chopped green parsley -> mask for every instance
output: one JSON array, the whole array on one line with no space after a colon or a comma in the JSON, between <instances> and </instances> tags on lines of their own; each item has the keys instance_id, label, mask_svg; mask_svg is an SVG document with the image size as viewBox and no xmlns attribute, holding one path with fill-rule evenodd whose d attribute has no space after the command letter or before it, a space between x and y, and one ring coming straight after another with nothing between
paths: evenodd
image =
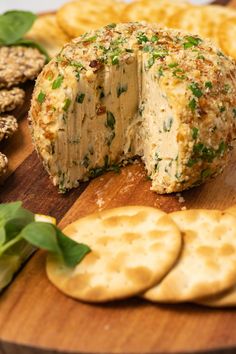
<instances>
[{"instance_id":1,"label":"chopped green parsley","mask_svg":"<svg viewBox=\"0 0 236 354\"><path fill-rule=\"evenodd\" d=\"M205 81L205 87L211 89L212 89L213 86L211 81L207 81L206 83Z\"/></svg>"},{"instance_id":2,"label":"chopped green parsley","mask_svg":"<svg viewBox=\"0 0 236 354\"><path fill-rule=\"evenodd\" d=\"M37 101L41 104L44 102L46 95L43 91L40 91L39 95L38 93Z\"/></svg>"},{"instance_id":3,"label":"chopped green parsley","mask_svg":"<svg viewBox=\"0 0 236 354\"><path fill-rule=\"evenodd\" d=\"M151 38L151 42L156 43L154 42L158 42L159 39L157 35L153 35Z\"/></svg>"},{"instance_id":4,"label":"chopped green parsley","mask_svg":"<svg viewBox=\"0 0 236 354\"><path fill-rule=\"evenodd\" d=\"M83 93L81 93L77 95L76 101L81 104L83 103L85 96L85 94Z\"/></svg>"},{"instance_id":5,"label":"chopped green parsley","mask_svg":"<svg viewBox=\"0 0 236 354\"><path fill-rule=\"evenodd\" d=\"M69 108L71 103L71 99L67 98L64 100L63 110L66 112L67 112Z\"/></svg>"},{"instance_id":6,"label":"chopped green parsley","mask_svg":"<svg viewBox=\"0 0 236 354\"><path fill-rule=\"evenodd\" d=\"M192 98L190 102L189 103L189 107L193 113L195 111L197 104L195 98Z\"/></svg>"},{"instance_id":7,"label":"chopped green parsley","mask_svg":"<svg viewBox=\"0 0 236 354\"><path fill-rule=\"evenodd\" d=\"M142 32L143 33L139 33L137 36L137 40L138 44L140 44L145 43L149 41L147 36Z\"/></svg>"},{"instance_id":8,"label":"chopped green parsley","mask_svg":"<svg viewBox=\"0 0 236 354\"><path fill-rule=\"evenodd\" d=\"M84 37L83 42L94 42L97 38L97 36L90 36L92 37L85 38Z\"/></svg>"},{"instance_id":9,"label":"chopped green parsley","mask_svg":"<svg viewBox=\"0 0 236 354\"><path fill-rule=\"evenodd\" d=\"M192 138L195 139L197 138L199 133L199 129L195 127L193 127L192 130Z\"/></svg>"},{"instance_id":10,"label":"chopped green parsley","mask_svg":"<svg viewBox=\"0 0 236 354\"><path fill-rule=\"evenodd\" d=\"M107 114L107 118L106 123L105 125L113 130L114 130L115 124L116 123L115 118L112 112L108 111Z\"/></svg>"},{"instance_id":11,"label":"chopped green parsley","mask_svg":"<svg viewBox=\"0 0 236 354\"><path fill-rule=\"evenodd\" d=\"M200 98L203 94L203 93L199 87L198 83L192 82L189 86L189 88L192 92L195 97Z\"/></svg>"},{"instance_id":12,"label":"chopped green parsley","mask_svg":"<svg viewBox=\"0 0 236 354\"><path fill-rule=\"evenodd\" d=\"M208 168L201 171L201 179L205 179L211 175L211 170Z\"/></svg>"},{"instance_id":13,"label":"chopped green parsley","mask_svg":"<svg viewBox=\"0 0 236 354\"><path fill-rule=\"evenodd\" d=\"M220 112L223 113L226 109L226 107L224 106L220 106L222 107L219 107Z\"/></svg>"},{"instance_id":14,"label":"chopped green parsley","mask_svg":"<svg viewBox=\"0 0 236 354\"><path fill-rule=\"evenodd\" d=\"M185 37L186 41L183 45L184 47L184 49L188 49L189 48L198 46L202 41L200 38L191 36L187 36Z\"/></svg>"},{"instance_id":15,"label":"chopped green parsley","mask_svg":"<svg viewBox=\"0 0 236 354\"><path fill-rule=\"evenodd\" d=\"M62 75L58 75L58 77L53 81L52 85L52 89L56 89L60 87L63 81L64 77Z\"/></svg>"}]
</instances>

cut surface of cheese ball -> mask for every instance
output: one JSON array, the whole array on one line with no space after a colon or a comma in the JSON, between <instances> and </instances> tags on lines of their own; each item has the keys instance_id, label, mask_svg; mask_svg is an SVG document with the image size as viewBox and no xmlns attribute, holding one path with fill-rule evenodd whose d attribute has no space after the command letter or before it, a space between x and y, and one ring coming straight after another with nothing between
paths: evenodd
<instances>
[{"instance_id":1,"label":"cut surface of cheese ball","mask_svg":"<svg viewBox=\"0 0 236 354\"><path fill-rule=\"evenodd\" d=\"M34 91L30 113L30 118L34 143L54 183L63 191L78 186L79 181L88 179L97 175L110 166L138 155L142 158L152 182L152 189L160 193L169 193L183 190L199 184L221 172L226 164L232 141L235 137L236 96L235 77L235 64L210 43L194 36L174 30L160 29L154 25L142 23L128 23L130 24L108 25L100 30L87 33L66 45L59 55L48 64L39 76Z\"/></svg>"}]
</instances>

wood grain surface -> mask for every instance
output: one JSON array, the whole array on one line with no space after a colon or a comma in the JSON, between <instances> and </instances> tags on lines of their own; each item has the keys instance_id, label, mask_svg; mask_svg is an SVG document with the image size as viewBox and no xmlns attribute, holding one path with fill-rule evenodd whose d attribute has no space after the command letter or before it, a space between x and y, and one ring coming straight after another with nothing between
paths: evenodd
<instances>
[{"instance_id":1,"label":"wood grain surface","mask_svg":"<svg viewBox=\"0 0 236 354\"><path fill-rule=\"evenodd\" d=\"M60 293L47 279L45 272L45 253L39 250L17 274L13 282L0 296L0 354L107 353L173 353L177 354L194 353L209 353L213 354L236 353L236 311L232 309L223 310L211 309L189 304L168 306L152 304L138 298L101 305L90 305L76 301ZM236 150L224 173L213 181L194 189L182 193L185 202L181 204L177 195L162 196L150 191L150 181L147 180L142 162L124 167L119 174L109 172L88 183L84 183L78 188L64 195L59 194L52 185L33 148L25 114L28 108L27 104L18 114L20 118L20 130L10 140L1 145L1 149L10 159L10 168L7 179L0 189L0 202L7 202L15 200L22 200L24 205L34 212L48 214L57 218L59 225L63 227L80 217L97 210L126 205L148 205L158 207L168 212L181 209L184 205L188 208L216 208L223 209L236 203ZM30 97L30 86L27 90Z\"/></svg>"}]
</instances>

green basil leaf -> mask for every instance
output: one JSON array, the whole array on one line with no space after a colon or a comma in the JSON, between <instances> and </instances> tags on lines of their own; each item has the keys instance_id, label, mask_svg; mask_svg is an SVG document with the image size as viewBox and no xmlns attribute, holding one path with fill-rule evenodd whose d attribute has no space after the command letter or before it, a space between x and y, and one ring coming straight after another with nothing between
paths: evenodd
<instances>
[{"instance_id":1,"label":"green basil leaf","mask_svg":"<svg viewBox=\"0 0 236 354\"><path fill-rule=\"evenodd\" d=\"M60 247L65 263L70 267L74 267L79 263L80 263L87 253L88 254L91 250L88 246L81 243L78 243L63 234L63 232L59 229L55 227L55 229L57 236L58 243Z\"/></svg>"},{"instance_id":2,"label":"green basil leaf","mask_svg":"<svg viewBox=\"0 0 236 354\"><path fill-rule=\"evenodd\" d=\"M25 226L33 221L34 221L34 214L29 211L21 207L21 202L12 202L14 203L2 204L0 206L0 226L5 229L3 230L5 231L1 230L0 242L0 246L1 245L15 237Z\"/></svg>"},{"instance_id":3,"label":"green basil leaf","mask_svg":"<svg viewBox=\"0 0 236 354\"><path fill-rule=\"evenodd\" d=\"M6 228L2 227L0 229L0 246L4 244L6 240L6 234L5 229Z\"/></svg>"},{"instance_id":4,"label":"green basil leaf","mask_svg":"<svg viewBox=\"0 0 236 354\"><path fill-rule=\"evenodd\" d=\"M6 12L2 15L0 15L0 40L1 44L10 45L15 43L18 39L22 38L27 31L31 28L36 18L36 15L31 12L25 11L20 11L15 10Z\"/></svg>"},{"instance_id":5,"label":"green basil leaf","mask_svg":"<svg viewBox=\"0 0 236 354\"><path fill-rule=\"evenodd\" d=\"M34 41L27 39L23 39L25 38L17 40L15 43L14 43L11 45L17 46L19 45L29 47L35 48L37 49L44 55L46 59L46 63L48 63L51 59L49 55L45 49L38 43Z\"/></svg>"},{"instance_id":6,"label":"green basil leaf","mask_svg":"<svg viewBox=\"0 0 236 354\"><path fill-rule=\"evenodd\" d=\"M29 224L21 231L21 237L33 245L37 247L54 253L61 254L61 251L58 245L56 234L56 231L53 225L48 223L42 222L33 222Z\"/></svg>"},{"instance_id":7,"label":"green basil leaf","mask_svg":"<svg viewBox=\"0 0 236 354\"><path fill-rule=\"evenodd\" d=\"M0 219L4 219L5 220L10 219L15 216L17 211L21 208L22 204L22 202L18 201L16 202L15 202L4 204L0 204Z\"/></svg>"}]
</instances>

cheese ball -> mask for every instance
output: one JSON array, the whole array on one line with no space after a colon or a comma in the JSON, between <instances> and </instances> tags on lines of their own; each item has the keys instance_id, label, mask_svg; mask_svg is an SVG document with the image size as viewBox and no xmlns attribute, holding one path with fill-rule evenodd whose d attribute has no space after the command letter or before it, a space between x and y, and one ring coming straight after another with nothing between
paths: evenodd
<instances>
[{"instance_id":1,"label":"cheese ball","mask_svg":"<svg viewBox=\"0 0 236 354\"><path fill-rule=\"evenodd\" d=\"M78 186L79 182L96 176L105 170L139 155L143 161L148 175L152 181L152 190L162 194L181 191L200 184L220 173L226 165L236 132L236 106L235 63L208 41L203 40L197 36L171 29L161 29L155 25L143 23L129 23L125 24L111 24L99 30L86 33L65 46L60 53L46 66L38 77L33 95L30 113L30 119L34 144L53 182L62 192Z\"/></svg>"}]
</instances>

